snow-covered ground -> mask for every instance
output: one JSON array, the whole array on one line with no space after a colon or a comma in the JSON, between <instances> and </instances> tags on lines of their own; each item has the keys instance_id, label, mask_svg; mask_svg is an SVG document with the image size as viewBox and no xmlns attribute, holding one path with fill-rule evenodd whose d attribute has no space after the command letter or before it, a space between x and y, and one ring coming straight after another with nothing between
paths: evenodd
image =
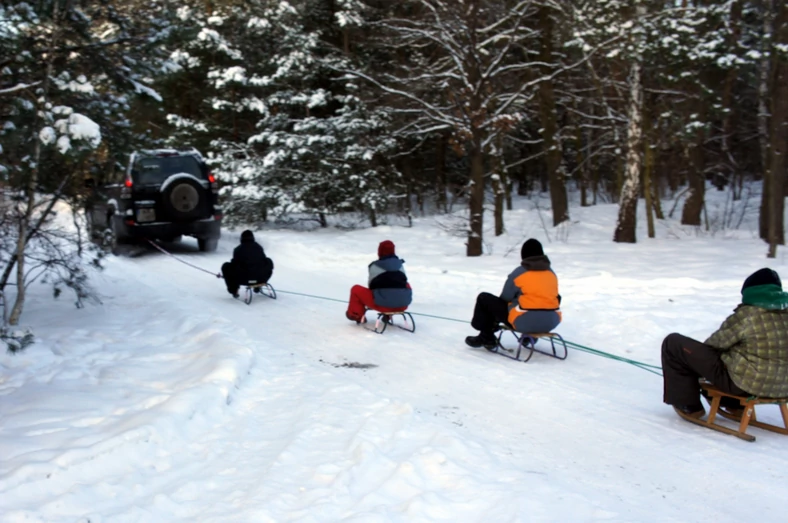
<instances>
[{"instance_id":1,"label":"snow-covered ground","mask_svg":"<svg viewBox=\"0 0 788 523\"><path fill-rule=\"evenodd\" d=\"M19 355L0 354L0 522L331 521L785 521L784 494L788 481L787 437L751 428L758 442L749 443L685 423L661 402L662 378L627 364L572 350L565 362L537 355L527 364L464 346L463 338L473 332L467 323L417 316L416 334L390 329L382 337L345 320L343 304L281 292L277 301L259 297L249 306L228 296L221 281L152 250L139 258L112 258L97 279L104 303L76 310L67 300L52 301L46 286L35 286L22 320L36 329L37 342ZM612 243L616 206L572 208L572 225L546 235L532 201L524 200L506 215L508 234L490 241L491 256L465 258L463 243L424 217L412 229L388 227L356 231L262 231L257 236L277 265L272 282L279 290L345 300L351 285L364 282L379 240L392 239L405 263L416 294L411 311L469 321L477 292L498 292L507 274L517 265L520 243L532 236L542 240L560 280L564 321L557 331L571 341L658 366L661 338L674 331L705 339L736 306L742 280L759 267L770 266L788 278L785 259L765 260L766 247L746 225L737 232L698 233L671 220L658 225L658 239L648 240L642 226L636 246ZM237 242L239 232L226 232L216 254L201 254L190 239L172 249L187 261L217 271ZM766 407L759 416L777 423L778 409ZM719 210L709 204L712 223Z\"/></svg>"}]
</instances>

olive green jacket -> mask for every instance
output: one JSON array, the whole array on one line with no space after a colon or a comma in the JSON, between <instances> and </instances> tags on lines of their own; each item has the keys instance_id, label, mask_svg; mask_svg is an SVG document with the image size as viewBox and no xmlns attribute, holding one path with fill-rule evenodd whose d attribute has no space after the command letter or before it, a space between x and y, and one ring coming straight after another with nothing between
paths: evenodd
<instances>
[{"instance_id":1,"label":"olive green jacket","mask_svg":"<svg viewBox=\"0 0 788 523\"><path fill-rule=\"evenodd\" d=\"M722 351L721 358L725 364L733 382L742 389L754 395L766 397L788 397L788 294L781 291L778 286L765 285L744 294L743 303L736 308L733 314L726 319L718 330L709 337L705 343Z\"/></svg>"}]
</instances>

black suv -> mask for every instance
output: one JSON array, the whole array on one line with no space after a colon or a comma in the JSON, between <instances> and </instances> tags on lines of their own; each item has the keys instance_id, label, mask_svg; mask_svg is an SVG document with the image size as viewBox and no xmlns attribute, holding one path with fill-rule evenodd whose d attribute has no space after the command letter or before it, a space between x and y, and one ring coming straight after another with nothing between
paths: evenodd
<instances>
[{"instance_id":1,"label":"black suv","mask_svg":"<svg viewBox=\"0 0 788 523\"><path fill-rule=\"evenodd\" d=\"M167 241L177 241L183 234L197 238L200 251L215 251L221 232L222 211L218 205L217 184L200 153L194 149L186 150L162 149L136 152L131 155L128 167L123 178L98 189L91 211L92 224L95 230L105 229L105 237L112 246L137 238L156 239Z\"/></svg>"}]
</instances>

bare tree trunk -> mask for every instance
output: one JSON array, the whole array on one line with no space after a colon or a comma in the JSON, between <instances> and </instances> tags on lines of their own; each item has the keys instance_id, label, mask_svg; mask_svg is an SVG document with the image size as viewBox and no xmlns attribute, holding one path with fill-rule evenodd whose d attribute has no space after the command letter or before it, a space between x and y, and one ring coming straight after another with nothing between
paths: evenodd
<instances>
[{"instance_id":1,"label":"bare tree trunk","mask_svg":"<svg viewBox=\"0 0 788 523\"><path fill-rule=\"evenodd\" d=\"M705 131L700 125L695 131L694 141L688 147L686 151L689 162L689 192L682 209L681 223L685 225L700 226L705 199ZM697 109L699 121L704 122L707 115L704 89L700 85L696 93L700 99Z\"/></svg>"},{"instance_id":2,"label":"bare tree trunk","mask_svg":"<svg viewBox=\"0 0 788 523\"><path fill-rule=\"evenodd\" d=\"M616 161L616 184L611 194L612 198L615 203L621 203L620 195L625 183L626 171L627 166L626 162L621 160L621 156L617 154ZM617 139L615 143L620 143Z\"/></svg>"},{"instance_id":3,"label":"bare tree trunk","mask_svg":"<svg viewBox=\"0 0 788 523\"><path fill-rule=\"evenodd\" d=\"M495 236L501 236L504 232L504 194L503 185L498 174L493 174L492 179L492 187L494 194L494 222Z\"/></svg>"},{"instance_id":4,"label":"bare tree trunk","mask_svg":"<svg viewBox=\"0 0 788 523\"><path fill-rule=\"evenodd\" d=\"M643 92L641 80L641 66L639 56L632 61L629 83L630 83L630 96L628 116L627 140L626 173L621 192L617 225L614 235L614 242L636 243L636 214L641 172L642 122L642 108Z\"/></svg>"},{"instance_id":5,"label":"bare tree trunk","mask_svg":"<svg viewBox=\"0 0 788 523\"><path fill-rule=\"evenodd\" d=\"M762 165L762 169L766 169L769 163L768 153L769 147L769 114L771 54L767 48L762 49L762 56L759 73L758 96L758 133ZM763 32L762 39L767 45L771 45L771 40L773 28L773 9L771 0L764 0L765 11L763 17Z\"/></svg>"},{"instance_id":6,"label":"bare tree trunk","mask_svg":"<svg viewBox=\"0 0 788 523\"><path fill-rule=\"evenodd\" d=\"M644 158L643 181L643 189L646 207L648 236L650 238L655 238L654 208L653 204L652 185L653 151L651 141L652 132L651 131L651 120L649 116L648 110L645 110L643 118L646 137L644 141Z\"/></svg>"},{"instance_id":7,"label":"bare tree trunk","mask_svg":"<svg viewBox=\"0 0 788 523\"><path fill-rule=\"evenodd\" d=\"M446 145L444 135L439 133L436 140L436 154L435 173L437 200L438 207L442 209L444 213L448 212L447 197L447 191L446 160Z\"/></svg>"},{"instance_id":8,"label":"bare tree trunk","mask_svg":"<svg viewBox=\"0 0 788 523\"><path fill-rule=\"evenodd\" d=\"M405 209L409 225L409 227L412 226L412 203L413 181L411 161L409 157L406 156L402 161L402 168L406 184Z\"/></svg>"},{"instance_id":9,"label":"bare tree trunk","mask_svg":"<svg viewBox=\"0 0 788 523\"><path fill-rule=\"evenodd\" d=\"M664 220L664 213L661 206L661 193L659 185L658 177L653 175L653 166L654 162L653 157L653 148L651 151L652 157L651 161L652 165L652 185L650 189L652 196L653 207L655 215L658 220Z\"/></svg>"},{"instance_id":10,"label":"bare tree trunk","mask_svg":"<svg viewBox=\"0 0 788 523\"><path fill-rule=\"evenodd\" d=\"M567 192L561 164L562 159L561 145L558 139L558 127L556 117L555 96L554 92L553 81L549 79L541 82L539 86L540 108L545 156L545 163L549 184L553 218L553 227L569 219ZM550 10L547 6L542 6L539 11L540 28L542 36L541 40L540 59L543 64L554 64L552 45L553 23ZM545 75L550 74L549 65L542 68Z\"/></svg>"},{"instance_id":11,"label":"bare tree trunk","mask_svg":"<svg viewBox=\"0 0 788 523\"><path fill-rule=\"evenodd\" d=\"M26 296L25 273L25 258L28 236L28 229L35 207L36 191L38 184L39 169L42 146L38 131L36 132L34 145L33 162L25 193L27 207L18 227L18 235L15 260L17 271L16 279L17 287L17 295L9 317L9 324L17 325L23 309ZM60 3L55 1L52 18L54 27L53 34L48 53L45 69L45 76L42 86L42 94L39 99L43 101L42 106L48 105L48 90L53 72L53 64L55 56L54 50L60 37ZM32 128L37 131L39 118L37 110Z\"/></svg>"},{"instance_id":12,"label":"bare tree trunk","mask_svg":"<svg viewBox=\"0 0 788 523\"><path fill-rule=\"evenodd\" d=\"M576 161L578 172L578 178L581 195L581 206L586 207L589 205L588 200L588 166L585 160L583 152L584 152L582 133L582 129L576 120L575 125Z\"/></svg>"},{"instance_id":13,"label":"bare tree trunk","mask_svg":"<svg viewBox=\"0 0 788 523\"><path fill-rule=\"evenodd\" d=\"M769 130L769 120L770 80L771 63L770 58L772 49L765 47L762 51L762 59L760 64L758 94L758 130L763 176L763 181L759 219L759 237L768 242L769 238L768 229L770 204L768 196L771 191L771 177L768 173L770 165L769 151L770 147ZM764 15L762 40L770 47L774 20L773 15L774 11L771 0L764 0L763 4L765 9Z\"/></svg>"},{"instance_id":14,"label":"bare tree trunk","mask_svg":"<svg viewBox=\"0 0 788 523\"><path fill-rule=\"evenodd\" d=\"M513 183L507 172L504 186L505 192L506 210L511 211L513 208L512 189Z\"/></svg>"},{"instance_id":15,"label":"bare tree trunk","mask_svg":"<svg viewBox=\"0 0 788 523\"><path fill-rule=\"evenodd\" d=\"M704 133L701 129L696 132L696 139L687 152L691 171L689 177L689 192L682 209L682 216L681 223L686 225L701 226L701 216L705 199L705 187L704 164L705 158L704 149Z\"/></svg>"},{"instance_id":16,"label":"bare tree trunk","mask_svg":"<svg viewBox=\"0 0 788 523\"><path fill-rule=\"evenodd\" d=\"M788 49L788 7L784 2L780 5L775 21L775 45L772 52L772 66L773 70L772 87L771 134L769 155L770 199L768 235L769 246L768 257L772 258L776 257L777 245L785 245L784 230L784 214L786 163L786 154L788 154L788 58L781 57L777 46L784 46Z\"/></svg>"},{"instance_id":17,"label":"bare tree trunk","mask_svg":"<svg viewBox=\"0 0 788 523\"><path fill-rule=\"evenodd\" d=\"M738 76L737 65L731 64L726 76L722 96L723 121L722 128L722 155L727 160L730 171L728 181L734 188L738 177L739 178L744 174L737 168L737 164L730 148L730 144L733 134L733 129L732 125L734 108L733 107L733 88ZM742 13L742 2L738 0L732 0L730 12L730 31L728 35L728 48L734 48L738 43L740 35L740 21ZM740 193L732 192L734 201L740 199Z\"/></svg>"},{"instance_id":18,"label":"bare tree trunk","mask_svg":"<svg viewBox=\"0 0 788 523\"><path fill-rule=\"evenodd\" d=\"M497 137L496 152L494 159L495 163L493 171L492 182L492 186L494 197L494 226L495 236L501 236L504 232L504 203L506 176L504 171L505 169L503 155L503 137L501 133Z\"/></svg>"},{"instance_id":19,"label":"bare tree trunk","mask_svg":"<svg viewBox=\"0 0 788 523\"><path fill-rule=\"evenodd\" d=\"M470 162L470 192L469 205L470 219L467 246L467 256L479 256L483 254L483 229L484 181L484 157L480 137L475 136L471 145Z\"/></svg>"},{"instance_id":20,"label":"bare tree trunk","mask_svg":"<svg viewBox=\"0 0 788 523\"><path fill-rule=\"evenodd\" d=\"M591 157L590 163L589 167L591 175L591 180L592 200L591 205L597 205L598 200L599 186L600 176L600 172L595 158Z\"/></svg>"},{"instance_id":21,"label":"bare tree trunk","mask_svg":"<svg viewBox=\"0 0 788 523\"><path fill-rule=\"evenodd\" d=\"M769 226L769 210L771 205L769 197L772 191L772 185L771 187L772 178L769 171L769 163L764 164L762 179L762 189L759 213L759 237L765 241L769 242L769 234L768 230ZM768 160L768 146L766 150Z\"/></svg>"}]
</instances>

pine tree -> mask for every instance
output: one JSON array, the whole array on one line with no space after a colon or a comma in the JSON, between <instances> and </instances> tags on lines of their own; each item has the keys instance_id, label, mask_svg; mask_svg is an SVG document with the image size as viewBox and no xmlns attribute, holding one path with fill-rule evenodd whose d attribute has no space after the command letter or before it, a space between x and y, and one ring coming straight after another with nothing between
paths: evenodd
<instances>
[{"instance_id":1,"label":"pine tree","mask_svg":"<svg viewBox=\"0 0 788 523\"><path fill-rule=\"evenodd\" d=\"M203 87L194 90L195 100L181 96L168 119L182 131L173 137L181 141L184 134L202 141L218 178L223 182L222 194L229 223L261 221L273 213L280 217L292 212L314 214L326 226L326 215L342 211L364 211L375 225L378 209L385 209L398 177L388 157L395 142L389 137L387 112L371 107L356 78L344 78L336 71L349 68L349 58L342 49L349 46L349 31L363 23L359 2L345 1L325 22L319 20L322 7L308 2L299 3L255 1L242 5L216 6L209 15L192 9L187 16L194 36L173 54L181 69L165 80L165 91L172 91L197 76ZM344 35L342 39L331 39L336 31Z\"/></svg>"},{"instance_id":2,"label":"pine tree","mask_svg":"<svg viewBox=\"0 0 788 523\"><path fill-rule=\"evenodd\" d=\"M78 303L90 296L86 268L98 264L101 254L90 247L84 216L79 209L85 176L97 173L117 151L110 150L116 140L127 137L129 100L136 95L157 96L146 84L146 80L160 65L153 50L167 27L156 27L149 19L145 26L132 23L127 9L111 2L55 2L17 3L0 7L0 16L5 20L0 31L0 47L13 53L12 58L4 63L0 87L0 115L4 143L3 168L6 178L6 204L3 208L3 224L13 223L2 242L4 269L0 278L0 292L4 292L14 274L17 291L9 322L16 325L23 310L26 286L37 277L52 283L56 296L65 286L76 293ZM152 1L145 4L154 12L159 12L158 4ZM69 221L62 214L68 210L74 214ZM66 203L65 210L58 211L61 202ZM106 135L114 138L101 144ZM94 154L103 146L103 155Z\"/></svg>"}]
</instances>

